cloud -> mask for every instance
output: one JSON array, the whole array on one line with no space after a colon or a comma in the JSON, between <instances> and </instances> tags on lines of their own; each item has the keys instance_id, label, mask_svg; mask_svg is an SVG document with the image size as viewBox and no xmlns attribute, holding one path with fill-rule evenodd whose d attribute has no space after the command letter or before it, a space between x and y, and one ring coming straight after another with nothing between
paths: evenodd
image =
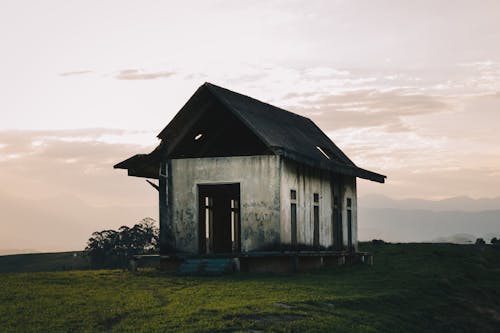
<instances>
[{"instance_id":1,"label":"cloud","mask_svg":"<svg viewBox=\"0 0 500 333\"><path fill-rule=\"evenodd\" d=\"M93 71L89 70L82 70L80 71L73 71L60 73L59 75L64 77L67 76L74 76L88 74L93 73Z\"/></svg>"},{"instance_id":2,"label":"cloud","mask_svg":"<svg viewBox=\"0 0 500 333\"><path fill-rule=\"evenodd\" d=\"M128 131L99 129L83 129L85 130L41 131L0 131L0 141L4 146L0 152L0 180L3 190L13 195L18 195L22 197L41 198L67 193L72 193L90 204L103 205L120 202L126 202L130 204L140 202L145 203L128 185L139 179L135 178L127 179L122 172L113 169L113 165L139 152L151 150L153 146L145 147L137 144L115 143L100 141L98 135L122 133L124 136ZM79 138L79 140L66 140L69 138ZM16 154L16 158L8 157Z\"/></svg>"},{"instance_id":3,"label":"cloud","mask_svg":"<svg viewBox=\"0 0 500 333\"><path fill-rule=\"evenodd\" d=\"M119 71L115 78L121 80L150 80L162 78L167 78L172 76L176 73L167 71L153 72L145 72L141 70L135 69L127 69Z\"/></svg>"},{"instance_id":4,"label":"cloud","mask_svg":"<svg viewBox=\"0 0 500 333\"><path fill-rule=\"evenodd\" d=\"M404 89L396 89L387 91L372 89L362 89L336 94L316 96L313 100L309 98L300 102L295 106L291 106L290 109L316 121L323 130L330 131L346 128L383 127L388 131L394 132L405 131L411 131L411 125L405 119L412 116L418 116L453 110L453 103L447 97L414 93ZM314 95L301 94L297 97L309 97Z\"/></svg>"}]
</instances>

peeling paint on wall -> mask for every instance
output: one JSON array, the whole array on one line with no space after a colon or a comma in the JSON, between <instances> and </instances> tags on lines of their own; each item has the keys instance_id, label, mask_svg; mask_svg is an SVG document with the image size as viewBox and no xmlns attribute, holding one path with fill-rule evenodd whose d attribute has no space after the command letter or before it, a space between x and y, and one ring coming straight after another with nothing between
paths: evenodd
<instances>
[{"instance_id":1,"label":"peeling paint on wall","mask_svg":"<svg viewBox=\"0 0 500 333\"><path fill-rule=\"evenodd\" d=\"M205 184L240 183L241 227L241 248L243 252L254 251L272 244L279 246L280 220L279 156L271 155L257 156L225 157L178 159L172 160L174 201L174 224L176 228L176 244L178 251L194 254L198 253L198 185Z\"/></svg>"},{"instance_id":2,"label":"peeling paint on wall","mask_svg":"<svg viewBox=\"0 0 500 333\"><path fill-rule=\"evenodd\" d=\"M173 204L177 251L194 254L198 254L198 185L240 183L241 252L246 252L262 250L275 250L289 248L291 244L291 205L290 190L296 190L297 224L297 243L304 247L312 247L314 239L314 205L318 206L319 247L323 249L333 248L334 242L334 230L332 224L333 205L332 186L332 175L328 172L303 166L274 155L255 156L195 158L176 159L172 160L172 173L174 197ZM351 198L352 236L353 247L357 247L357 215L356 182L354 177L337 176L335 181L340 184L342 202L341 203L343 234L343 243L347 246L347 198Z\"/></svg>"}]
</instances>

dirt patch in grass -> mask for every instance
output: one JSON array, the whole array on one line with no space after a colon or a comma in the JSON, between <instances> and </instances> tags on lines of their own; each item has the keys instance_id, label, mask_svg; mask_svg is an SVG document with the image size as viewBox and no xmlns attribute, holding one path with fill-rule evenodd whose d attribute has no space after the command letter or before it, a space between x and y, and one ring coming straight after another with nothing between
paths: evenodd
<instances>
[{"instance_id":1,"label":"dirt patch in grass","mask_svg":"<svg viewBox=\"0 0 500 333\"><path fill-rule=\"evenodd\" d=\"M122 313L124 314L119 314L111 318L107 318L100 323L105 327L106 332L112 332L114 327L117 325L128 316L128 313Z\"/></svg>"},{"instance_id":2,"label":"dirt patch in grass","mask_svg":"<svg viewBox=\"0 0 500 333\"><path fill-rule=\"evenodd\" d=\"M278 314L257 314L241 315L233 316L227 319L237 319L246 321L250 321L261 324L260 323L264 324L280 322L286 322L293 321L305 318L305 315L297 314L282 314L276 313Z\"/></svg>"},{"instance_id":3,"label":"dirt patch in grass","mask_svg":"<svg viewBox=\"0 0 500 333\"><path fill-rule=\"evenodd\" d=\"M281 302L277 302L273 304L273 305L277 307L282 308L288 309L296 307L295 305Z\"/></svg>"}]
</instances>

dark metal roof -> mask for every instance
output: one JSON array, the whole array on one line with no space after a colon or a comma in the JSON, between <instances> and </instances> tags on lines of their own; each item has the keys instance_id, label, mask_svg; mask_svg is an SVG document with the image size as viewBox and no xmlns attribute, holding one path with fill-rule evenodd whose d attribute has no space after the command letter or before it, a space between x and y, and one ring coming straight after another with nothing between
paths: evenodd
<instances>
[{"instance_id":1,"label":"dark metal roof","mask_svg":"<svg viewBox=\"0 0 500 333\"><path fill-rule=\"evenodd\" d=\"M386 176L362 169L356 166L318 127L314 122L307 118L252 98L206 82L201 86L166 127L161 132L157 137L168 142L168 154L179 144L188 127L192 126L206 105L216 103L223 106L231 112L257 136L273 153L304 164L346 175L358 177L383 183ZM138 165L156 160L150 155L137 155L116 165L115 168L129 169L129 175L131 167L141 169Z\"/></svg>"}]
</instances>

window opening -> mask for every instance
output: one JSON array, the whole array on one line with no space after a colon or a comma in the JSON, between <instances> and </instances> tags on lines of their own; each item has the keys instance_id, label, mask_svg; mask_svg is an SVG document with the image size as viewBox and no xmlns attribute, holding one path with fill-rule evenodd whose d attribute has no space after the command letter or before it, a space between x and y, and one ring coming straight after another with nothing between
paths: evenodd
<instances>
[{"instance_id":1,"label":"window opening","mask_svg":"<svg viewBox=\"0 0 500 333\"><path fill-rule=\"evenodd\" d=\"M290 192L291 203L290 208L290 214L291 221L290 219L291 227L291 245L293 249L297 246L297 204L296 202L297 198L297 194L296 190L292 189Z\"/></svg>"},{"instance_id":2,"label":"window opening","mask_svg":"<svg viewBox=\"0 0 500 333\"><path fill-rule=\"evenodd\" d=\"M315 248L319 248L319 194L314 192L313 197L313 203L314 201L313 208L313 222L314 226L313 235L313 245Z\"/></svg>"},{"instance_id":3,"label":"window opening","mask_svg":"<svg viewBox=\"0 0 500 333\"><path fill-rule=\"evenodd\" d=\"M351 251L353 250L352 228L352 202L351 198L347 198L347 221L348 245L348 250Z\"/></svg>"}]
</instances>

